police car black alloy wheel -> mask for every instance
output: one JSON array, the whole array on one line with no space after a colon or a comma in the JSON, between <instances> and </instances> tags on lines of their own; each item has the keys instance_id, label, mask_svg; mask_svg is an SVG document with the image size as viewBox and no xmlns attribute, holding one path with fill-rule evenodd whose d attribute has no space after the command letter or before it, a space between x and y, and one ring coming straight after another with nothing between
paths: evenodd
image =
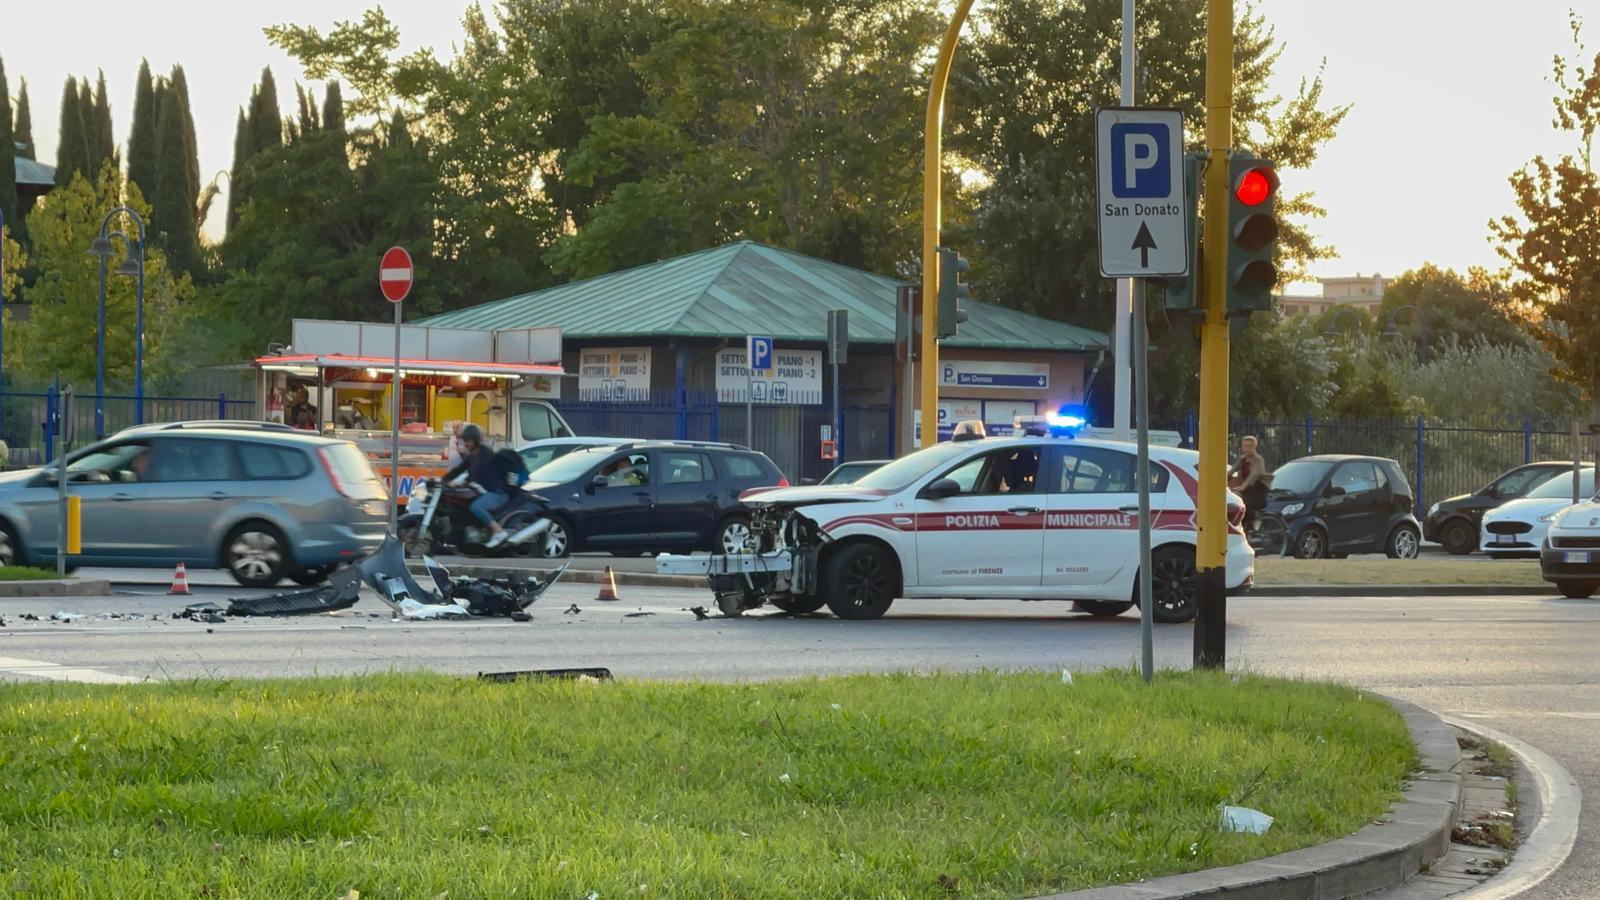
<instances>
[{"instance_id":1,"label":"police car black alloy wheel","mask_svg":"<svg viewBox=\"0 0 1600 900\"><path fill-rule=\"evenodd\" d=\"M831 555L827 563L824 587L829 609L838 617L848 619L873 619L882 617L894 600L895 576L884 551L870 544L857 543L845 546Z\"/></svg>"}]
</instances>

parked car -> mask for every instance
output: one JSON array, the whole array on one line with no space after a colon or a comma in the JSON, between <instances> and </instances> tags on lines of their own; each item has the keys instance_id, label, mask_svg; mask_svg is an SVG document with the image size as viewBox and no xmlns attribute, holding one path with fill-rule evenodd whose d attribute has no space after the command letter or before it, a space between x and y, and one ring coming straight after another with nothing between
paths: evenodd
<instances>
[{"instance_id":1,"label":"parked car","mask_svg":"<svg viewBox=\"0 0 1600 900\"><path fill-rule=\"evenodd\" d=\"M1564 508L1550 521L1545 541L1541 545L1541 572L1544 579L1553 583L1567 597L1577 599L1588 598L1600 590L1600 499L1593 498L1584 502Z\"/></svg>"},{"instance_id":2,"label":"parked car","mask_svg":"<svg viewBox=\"0 0 1600 900\"><path fill-rule=\"evenodd\" d=\"M840 463L818 482L819 485L842 484L852 484L864 476L887 464L893 460L864 460Z\"/></svg>"},{"instance_id":3,"label":"parked car","mask_svg":"<svg viewBox=\"0 0 1600 900\"><path fill-rule=\"evenodd\" d=\"M1447 552L1456 555L1466 555L1479 549L1479 539L1483 515L1488 511L1506 502L1521 498L1554 476L1563 473L1571 473L1571 462L1547 461L1522 465L1507 471L1476 492L1457 496L1435 503L1428 511L1423 524L1424 539L1441 544Z\"/></svg>"},{"instance_id":4,"label":"parked car","mask_svg":"<svg viewBox=\"0 0 1600 900\"><path fill-rule=\"evenodd\" d=\"M526 488L549 499L552 522L543 555L557 558L573 552L598 550L630 555L669 550L721 550L734 553L747 545L750 535L748 511L740 505L739 495L748 489L787 486L787 480L766 455L732 443L656 441L576 449L547 464L531 475Z\"/></svg>"},{"instance_id":5,"label":"parked car","mask_svg":"<svg viewBox=\"0 0 1600 900\"><path fill-rule=\"evenodd\" d=\"M132 429L67 457L67 490L81 500L82 552L73 563L93 566L225 568L243 586L271 586L286 576L300 584L318 584L340 564L353 562L378 549L386 534L388 494L366 456L351 442L277 429L146 427ZM57 554L58 484L55 468L26 470L0 475L0 564L46 564Z\"/></svg>"},{"instance_id":6,"label":"parked car","mask_svg":"<svg viewBox=\"0 0 1600 900\"><path fill-rule=\"evenodd\" d=\"M1508 502L1486 513L1483 518L1481 539L1482 551L1494 558L1531 558L1539 556L1550 523L1560 511L1573 504L1574 491L1569 465L1568 476L1551 478L1521 499ZM1595 470L1591 465L1582 469L1576 496L1584 499L1595 494Z\"/></svg>"},{"instance_id":7,"label":"parked car","mask_svg":"<svg viewBox=\"0 0 1600 900\"><path fill-rule=\"evenodd\" d=\"M1420 551L1421 529L1413 513L1413 492L1402 470L1394 460L1368 456L1344 455L1316 455L1287 462L1274 472L1265 515L1282 520L1288 551L1298 558L1312 559L1360 553L1383 552L1393 558L1414 559Z\"/></svg>"},{"instance_id":8,"label":"parked car","mask_svg":"<svg viewBox=\"0 0 1600 900\"><path fill-rule=\"evenodd\" d=\"M615 446L636 442L636 439L600 437L559 437L534 441L519 447L518 452L530 474L537 471L541 467L558 458L576 450L602 446Z\"/></svg>"}]
</instances>

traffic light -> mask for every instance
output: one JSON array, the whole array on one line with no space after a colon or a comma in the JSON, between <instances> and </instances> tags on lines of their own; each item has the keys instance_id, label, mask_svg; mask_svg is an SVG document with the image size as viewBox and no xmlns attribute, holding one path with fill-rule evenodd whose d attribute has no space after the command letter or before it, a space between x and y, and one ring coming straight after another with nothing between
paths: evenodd
<instances>
[{"instance_id":1,"label":"traffic light","mask_svg":"<svg viewBox=\"0 0 1600 900\"><path fill-rule=\"evenodd\" d=\"M1247 154L1235 154L1229 159L1230 189L1228 217L1229 230L1227 312L1239 316L1272 309L1271 295L1278 278L1273 260L1279 229L1275 213L1275 197L1280 184L1273 163Z\"/></svg>"},{"instance_id":2,"label":"traffic light","mask_svg":"<svg viewBox=\"0 0 1600 900\"><path fill-rule=\"evenodd\" d=\"M1201 273L1202 269L1201 235L1202 231L1198 214L1200 191L1200 174L1202 170L1202 160L1198 155L1186 153L1183 164L1185 187L1184 195L1187 206L1184 214L1190 257L1188 274L1184 276L1168 276L1149 280L1163 284L1165 292L1164 307L1169 310L1185 310L1196 311L1203 308L1200 298Z\"/></svg>"},{"instance_id":3,"label":"traffic light","mask_svg":"<svg viewBox=\"0 0 1600 900\"><path fill-rule=\"evenodd\" d=\"M970 262L950 248L940 247L938 251L939 257L939 279L937 325L937 338L942 339L957 335L959 324L967 320L967 314L959 302L970 298L970 290L960 276L970 269Z\"/></svg>"}]
</instances>

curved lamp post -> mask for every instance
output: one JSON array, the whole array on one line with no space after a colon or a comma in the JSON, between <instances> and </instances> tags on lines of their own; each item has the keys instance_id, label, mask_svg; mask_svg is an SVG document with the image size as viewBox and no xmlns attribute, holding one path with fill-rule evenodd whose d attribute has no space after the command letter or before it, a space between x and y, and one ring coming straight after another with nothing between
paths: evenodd
<instances>
[{"instance_id":1,"label":"curved lamp post","mask_svg":"<svg viewBox=\"0 0 1600 900\"><path fill-rule=\"evenodd\" d=\"M95 427L97 440L104 437L104 399L106 300L106 262L116 252L111 240L113 234L121 236L129 246L128 255L115 271L120 275L132 275L137 277L135 387L135 424L143 424L144 277L145 263L145 225L141 216L129 207L123 206L114 209L107 214L87 253L100 259L100 268L98 317ZM126 233L109 231L110 221L120 213L131 217L137 227L137 239L129 243Z\"/></svg>"},{"instance_id":2,"label":"curved lamp post","mask_svg":"<svg viewBox=\"0 0 1600 900\"><path fill-rule=\"evenodd\" d=\"M1405 334L1398 328L1397 323L1402 313L1409 312L1414 313L1419 327L1420 341L1418 347L1418 354L1419 362L1425 365L1429 360L1429 333L1427 317L1423 310L1415 305L1407 304L1399 307L1392 312L1388 318L1387 326L1379 336L1389 339L1403 338Z\"/></svg>"},{"instance_id":3,"label":"curved lamp post","mask_svg":"<svg viewBox=\"0 0 1600 900\"><path fill-rule=\"evenodd\" d=\"M1340 319L1346 316L1359 317L1358 311L1348 307L1337 307L1333 315L1323 333L1327 337L1337 337L1342 336L1344 332L1339 327Z\"/></svg>"}]
</instances>

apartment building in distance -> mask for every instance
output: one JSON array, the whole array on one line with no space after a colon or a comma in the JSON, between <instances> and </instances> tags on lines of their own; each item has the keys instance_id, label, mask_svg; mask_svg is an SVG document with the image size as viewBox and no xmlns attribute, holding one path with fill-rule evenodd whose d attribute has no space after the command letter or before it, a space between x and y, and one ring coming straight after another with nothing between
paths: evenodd
<instances>
[{"instance_id":1,"label":"apartment building in distance","mask_svg":"<svg viewBox=\"0 0 1600 900\"><path fill-rule=\"evenodd\" d=\"M1318 316L1338 306L1345 306L1363 311L1372 316L1376 316L1382 300L1387 280L1376 272L1367 277L1358 273L1353 276L1326 278L1319 279L1321 295L1297 294L1284 294L1277 297L1285 316L1302 315Z\"/></svg>"}]
</instances>

